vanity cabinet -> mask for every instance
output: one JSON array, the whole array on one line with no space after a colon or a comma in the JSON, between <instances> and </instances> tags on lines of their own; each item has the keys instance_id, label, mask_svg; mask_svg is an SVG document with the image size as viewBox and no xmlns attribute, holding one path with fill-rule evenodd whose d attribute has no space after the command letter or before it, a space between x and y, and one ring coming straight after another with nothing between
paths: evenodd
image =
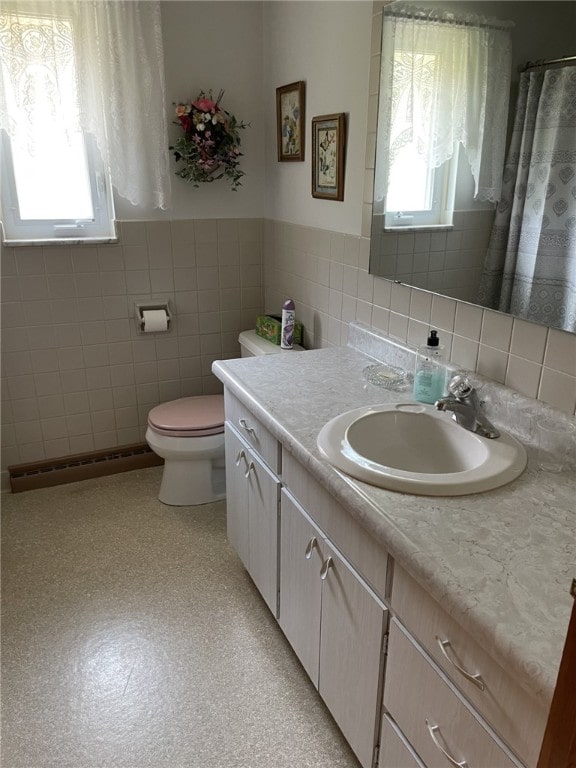
<instances>
[{"instance_id":1,"label":"vanity cabinet","mask_svg":"<svg viewBox=\"0 0 576 768\"><path fill-rule=\"evenodd\" d=\"M280 626L363 767L372 768L378 732L384 656L383 644L387 625L387 610L380 599L320 526L289 491L281 488L279 476L253 447L258 442L269 462L274 463L278 472L282 464L262 425L236 402L233 416L227 410L226 435L227 523L228 537L267 604L279 620ZM384 586L386 582L387 556L369 537L359 542L351 535L350 518L290 457L284 465L293 484L313 506L313 513L344 540L349 537L351 553L360 560L363 542L366 546L368 569L374 581ZM252 439L249 445L244 432ZM244 426L242 435L237 429Z\"/></svg>"},{"instance_id":2,"label":"vanity cabinet","mask_svg":"<svg viewBox=\"0 0 576 768\"><path fill-rule=\"evenodd\" d=\"M372 766L377 732L378 704L383 666L383 641L387 619L387 610L379 599L294 498L283 488L281 497L280 598L280 625L347 740L364 768Z\"/></svg>"},{"instance_id":3,"label":"vanity cabinet","mask_svg":"<svg viewBox=\"0 0 576 768\"><path fill-rule=\"evenodd\" d=\"M548 708L522 689L509 672L496 663L477 639L464 629L387 553L380 542L314 478L233 395L226 391L226 458L228 537L363 767L367 768L447 768L463 764L501 768L536 768Z\"/></svg>"}]
</instances>

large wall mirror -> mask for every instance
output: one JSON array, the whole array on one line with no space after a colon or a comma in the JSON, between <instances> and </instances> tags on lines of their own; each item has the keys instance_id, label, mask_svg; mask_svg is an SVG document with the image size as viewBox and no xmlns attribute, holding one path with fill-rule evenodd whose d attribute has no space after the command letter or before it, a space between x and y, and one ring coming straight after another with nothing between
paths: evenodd
<instances>
[{"instance_id":1,"label":"large wall mirror","mask_svg":"<svg viewBox=\"0 0 576 768\"><path fill-rule=\"evenodd\" d=\"M453 196L453 218L432 228L416 218L402 214L403 201L400 193L396 206L386 205L396 214L385 211L381 163L388 163L391 140L383 116L383 86L381 82L377 151L372 220L370 270L372 274L454 298L489 307L572 332L576 331L576 119L573 106L576 95L576 1L463 0L459 2L427 2L423 0L398 0L386 6L388 11L410 12L425 9L438 13L447 12L459 19L469 14L513 22L508 28L512 45L510 95L506 119L502 121L503 145L506 158L517 133L516 109L520 94L526 92L527 112L531 112L532 86L525 85L520 73L528 62L572 58L570 62L531 69L542 74L539 87L558 87L555 81L562 80L561 87L571 89L568 96L540 95L540 102L551 104L548 114L557 114L569 101L572 105L571 115L556 121L558 134L548 150L550 173L545 177L538 168L542 189L534 191L532 182L516 181L497 198L505 203L505 193L512 199L523 194L523 207L531 213L545 206L539 213L543 233L533 255L540 260L529 285L525 285L524 266L514 266L527 258L521 246L518 259L510 257L511 243L519 239L513 228L521 223L519 215L508 216L507 241L496 248L491 237L495 223L500 233L504 226L497 217L505 214L506 205L475 198L475 181L467 154L461 148L444 177L443 185ZM415 178L417 174L405 173L404 178ZM388 42L384 36L383 50Z\"/></svg>"}]
</instances>

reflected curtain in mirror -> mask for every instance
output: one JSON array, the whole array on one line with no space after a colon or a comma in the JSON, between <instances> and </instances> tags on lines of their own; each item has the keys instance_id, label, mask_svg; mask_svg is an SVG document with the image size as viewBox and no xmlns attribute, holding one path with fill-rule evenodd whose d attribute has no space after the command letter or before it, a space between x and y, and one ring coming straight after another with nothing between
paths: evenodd
<instances>
[{"instance_id":1,"label":"reflected curtain in mirror","mask_svg":"<svg viewBox=\"0 0 576 768\"><path fill-rule=\"evenodd\" d=\"M480 287L479 302L485 306L511 313L522 318L574 332L576 327L576 66L571 65L563 68L523 72L521 79L512 139L504 173L502 197L498 206Z\"/></svg>"},{"instance_id":2,"label":"reflected curtain in mirror","mask_svg":"<svg viewBox=\"0 0 576 768\"><path fill-rule=\"evenodd\" d=\"M457 15L447 11L415 8L404 4L393 4L383 9L382 60L377 159L375 187L375 200L379 201L390 195L395 175L394 161L410 147L414 163L437 169L452 157L458 144L463 145L470 164L475 185L475 198L494 202L499 199L505 152L505 138L511 70L511 23L470 14ZM415 173L410 172L409 186L414 183Z\"/></svg>"}]
</instances>

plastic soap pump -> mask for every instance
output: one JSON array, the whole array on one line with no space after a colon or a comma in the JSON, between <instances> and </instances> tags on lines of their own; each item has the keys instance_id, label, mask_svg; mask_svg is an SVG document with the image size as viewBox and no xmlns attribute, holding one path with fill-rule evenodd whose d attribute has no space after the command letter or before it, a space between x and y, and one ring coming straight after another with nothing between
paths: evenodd
<instances>
[{"instance_id":1,"label":"plastic soap pump","mask_svg":"<svg viewBox=\"0 0 576 768\"><path fill-rule=\"evenodd\" d=\"M440 345L437 330L431 330L426 345L418 347L415 366L413 397L416 401L427 403L433 403L444 396L446 376L446 369L443 354L443 349Z\"/></svg>"}]
</instances>

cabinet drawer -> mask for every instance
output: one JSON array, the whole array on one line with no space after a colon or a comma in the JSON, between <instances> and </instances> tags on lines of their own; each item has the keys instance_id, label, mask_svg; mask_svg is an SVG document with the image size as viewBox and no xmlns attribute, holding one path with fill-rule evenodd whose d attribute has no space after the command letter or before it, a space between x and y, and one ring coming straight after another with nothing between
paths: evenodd
<instances>
[{"instance_id":1,"label":"cabinet drawer","mask_svg":"<svg viewBox=\"0 0 576 768\"><path fill-rule=\"evenodd\" d=\"M486 652L456 621L452 618L404 571L395 566L392 590L392 606L399 619L418 640L452 681L501 737L528 767L536 765L547 717L547 710L528 695ZM482 688L467 678L463 672L480 675Z\"/></svg>"},{"instance_id":2,"label":"cabinet drawer","mask_svg":"<svg viewBox=\"0 0 576 768\"><path fill-rule=\"evenodd\" d=\"M259 455L274 473L278 474L281 469L281 445L276 439L246 407L233 395L225 389L225 409L226 419L238 432L243 438Z\"/></svg>"},{"instance_id":3,"label":"cabinet drawer","mask_svg":"<svg viewBox=\"0 0 576 768\"><path fill-rule=\"evenodd\" d=\"M446 768L464 762L469 766L492 766L496 768L518 768L519 764L479 721L465 701L433 667L394 618L391 623L385 686L384 705L424 763L429 768Z\"/></svg>"},{"instance_id":4,"label":"cabinet drawer","mask_svg":"<svg viewBox=\"0 0 576 768\"><path fill-rule=\"evenodd\" d=\"M385 712L382 721L380 740L380 750L379 755L378 768L425 768L406 741L395 724Z\"/></svg>"}]
</instances>

